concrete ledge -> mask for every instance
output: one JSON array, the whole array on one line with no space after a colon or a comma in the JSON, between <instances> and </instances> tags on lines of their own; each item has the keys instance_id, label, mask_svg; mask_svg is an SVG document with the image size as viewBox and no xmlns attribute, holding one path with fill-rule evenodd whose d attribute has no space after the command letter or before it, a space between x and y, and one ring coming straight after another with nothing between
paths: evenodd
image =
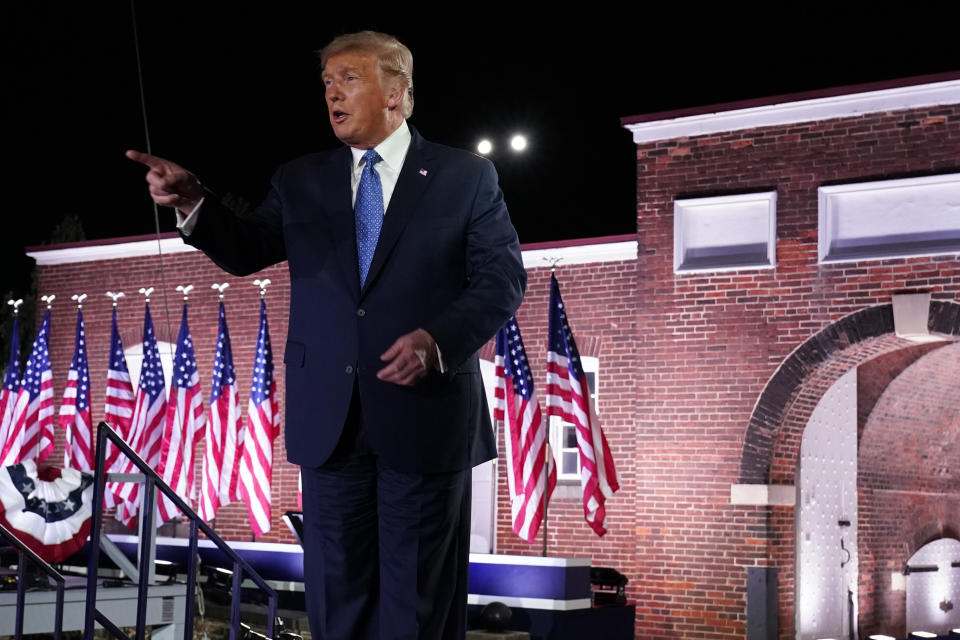
<instances>
[{"instance_id":1,"label":"concrete ledge","mask_svg":"<svg viewBox=\"0 0 960 640\"><path fill-rule=\"evenodd\" d=\"M796 501L796 488L792 485L737 484L732 484L730 502L735 505L778 506L794 506Z\"/></svg>"},{"instance_id":2,"label":"concrete ledge","mask_svg":"<svg viewBox=\"0 0 960 640\"><path fill-rule=\"evenodd\" d=\"M906 576L903 572L893 571L891 574L891 591L898 592L906 592Z\"/></svg>"}]
</instances>

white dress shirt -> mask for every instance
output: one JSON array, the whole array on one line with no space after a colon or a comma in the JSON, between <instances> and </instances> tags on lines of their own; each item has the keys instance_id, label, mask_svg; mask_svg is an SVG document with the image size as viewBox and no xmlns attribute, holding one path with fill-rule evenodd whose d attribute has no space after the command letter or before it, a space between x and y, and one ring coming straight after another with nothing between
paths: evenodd
<instances>
[{"instance_id":1,"label":"white dress shirt","mask_svg":"<svg viewBox=\"0 0 960 640\"><path fill-rule=\"evenodd\" d=\"M411 134L407 123L404 119L398 128L373 149L380 155L382 160L374 165L374 169L379 175L381 181L384 211L386 212L397 182L403 163L411 142ZM353 161L351 175L352 202L355 203L359 183L365 161L363 156L366 150L351 148Z\"/></svg>"}]
</instances>

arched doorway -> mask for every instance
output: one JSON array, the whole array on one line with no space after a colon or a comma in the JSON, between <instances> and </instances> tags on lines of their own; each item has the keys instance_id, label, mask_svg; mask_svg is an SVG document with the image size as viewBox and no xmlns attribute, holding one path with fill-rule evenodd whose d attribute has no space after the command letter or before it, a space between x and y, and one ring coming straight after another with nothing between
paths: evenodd
<instances>
[{"instance_id":1,"label":"arched doorway","mask_svg":"<svg viewBox=\"0 0 960 640\"><path fill-rule=\"evenodd\" d=\"M960 627L960 540L952 538L940 538L925 545L914 553L908 561L908 572L906 582L906 626L909 631L923 630L941 635L947 635L951 629Z\"/></svg>"},{"instance_id":2,"label":"arched doorway","mask_svg":"<svg viewBox=\"0 0 960 640\"><path fill-rule=\"evenodd\" d=\"M943 360L957 361L956 387L960 385L960 347L954 348L949 341L919 345L896 336L891 305L882 305L854 312L831 325L799 346L780 366L759 397L745 435L741 458L741 483L801 486L800 454L802 440L815 411L825 394L847 373L863 368L868 374L856 381L856 459L859 469L879 469L872 457L865 465L859 451L871 415L877 415L877 404L894 381L915 362L947 346L939 364L932 361L925 368L943 367ZM798 574L798 548L805 534L797 530L803 500L802 496L794 509L770 508L768 512L768 563L779 573L778 618L781 638L802 637L798 595L802 580ZM863 516L861 529L855 536L868 569L877 558L875 539L862 540L864 527L871 532L883 531L898 538L904 549L915 533L885 522L874 496L865 503L858 473L857 502ZM872 621L888 603L878 605L874 583L865 582L863 567L853 585L861 592L850 609L859 612L861 638L873 629ZM947 339L960 333L960 304L936 301L929 305L929 329ZM929 423L939 423L954 445L952 456L960 456L960 442L954 420L945 422L942 415ZM852 548L853 525L850 532L831 542L830 561L840 565L840 538ZM879 580L885 595L895 586L890 570ZM920 374L905 379L900 386L915 389ZM845 635L858 626L856 621L836 631ZM883 437L875 417L873 440ZM892 401L908 392L893 390L889 397ZM960 477L948 472L948 482L960 482ZM845 518L834 514L834 529ZM953 495L960 495L960 484L953 484ZM960 416L960 397L952 410ZM921 518L913 518L915 528L923 526ZM893 596L906 601L902 589ZM832 602L839 602L841 595L831 594Z\"/></svg>"}]
</instances>

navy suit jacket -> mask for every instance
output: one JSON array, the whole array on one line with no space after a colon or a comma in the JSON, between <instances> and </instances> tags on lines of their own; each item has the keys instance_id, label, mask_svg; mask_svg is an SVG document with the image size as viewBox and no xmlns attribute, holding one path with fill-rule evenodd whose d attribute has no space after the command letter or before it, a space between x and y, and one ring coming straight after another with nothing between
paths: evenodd
<instances>
[{"instance_id":1,"label":"navy suit jacket","mask_svg":"<svg viewBox=\"0 0 960 640\"><path fill-rule=\"evenodd\" d=\"M365 286L360 290L350 176L352 156L349 147L308 155L282 166L274 175L269 194L251 218L239 219L213 198L205 200L195 228L185 241L205 251L219 266L236 275L245 275L287 259L291 282L290 325L284 357L286 368L285 439L289 461L312 468L327 461L341 434L355 386L359 393L366 437L375 452L393 470L425 473L465 469L497 455L476 352L518 308L526 285L517 235L510 220L492 163L473 154L428 142L412 129L412 140L387 211ZM437 342L447 368L445 375L433 370L411 388L379 381L375 373L385 365L378 358L399 337L418 328L424 328Z\"/></svg>"}]
</instances>

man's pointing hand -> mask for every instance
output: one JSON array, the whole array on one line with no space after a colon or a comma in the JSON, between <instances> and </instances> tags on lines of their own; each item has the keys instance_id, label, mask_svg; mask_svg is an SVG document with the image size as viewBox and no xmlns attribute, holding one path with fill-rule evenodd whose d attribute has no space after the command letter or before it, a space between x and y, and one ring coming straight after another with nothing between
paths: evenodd
<instances>
[{"instance_id":1,"label":"man's pointing hand","mask_svg":"<svg viewBox=\"0 0 960 640\"><path fill-rule=\"evenodd\" d=\"M149 170L146 175L146 180L149 186L150 195L156 204L176 208L187 214L194 210L203 197L203 190L198 180L190 173L178 165L168 160L133 150L128 150L125 154L127 158L147 166Z\"/></svg>"}]
</instances>

